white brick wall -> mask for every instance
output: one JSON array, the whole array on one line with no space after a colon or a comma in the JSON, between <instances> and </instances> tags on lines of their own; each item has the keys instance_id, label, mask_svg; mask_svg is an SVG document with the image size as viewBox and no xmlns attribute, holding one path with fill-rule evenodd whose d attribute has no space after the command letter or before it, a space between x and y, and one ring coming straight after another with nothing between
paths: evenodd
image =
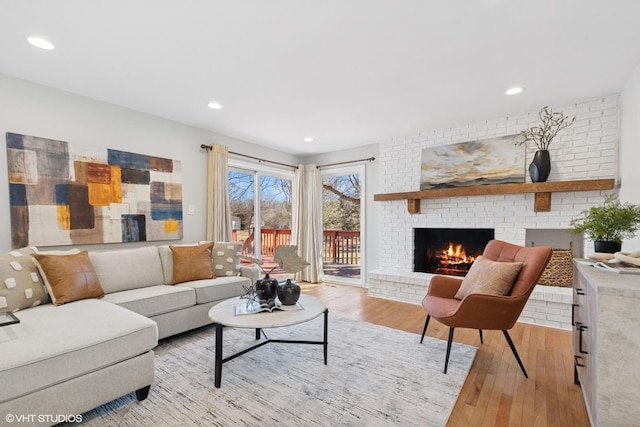
<instances>
[{"instance_id":1,"label":"white brick wall","mask_svg":"<svg viewBox=\"0 0 640 427\"><path fill-rule=\"evenodd\" d=\"M567 228L570 220L586 208L602 202L607 191L552 193L552 212L533 212L534 194L461 197L421 200L421 214L408 214L405 201L381 202L381 247L380 268L411 272L413 267L413 227L452 227L495 228L495 238L525 245L525 229L530 228ZM561 111L570 116L577 116L574 125L562 131L550 146L552 165L549 181L607 178L618 178L618 95L614 95L566 106L552 106L554 111ZM419 190L421 152L423 148L516 133L539 123L538 111L488 120L445 129L433 130L385 141L380 145L380 160L384 193ZM526 166L530 163L537 147L529 142L526 151ZM585 242L585 254L593 251L592 242Z\"/></svg>"},{"instance_id":2,"label":"white brick wall","mask_svg":"<svg viewBox=\"0 0 640 427\"><path fill-rule=\"evenodd\" d=\"M413 271L413 229L420 227L441 227L494 228L496 238L525 246L525 233L527 228L563 229L568 227L569 221L590 206L602 203L608 191L552 193L551 212L533 212L534 194L457 197L421 200L421 214L408 214L406 201L381 202L380 235L380 271L393 272L402 277ZM554 111L561 111L570 116L576 115L576 122L557 136L550 146L552 170L548 181L557 181L619 177L618 155L619 99L618 94L564 106L551 106ZM432 130L380 142L381 181L384 193L415 191L419 190L421 153L423 148L513 134L539 123L538 110L528 113L482 121L445 129ZM567 304L548 300L536 293L534 301L543 300L545 308L527 306L522 318L532 322L562 327L566 324ZM370 278L370 292L376 296L411 302L414 292L425 294L425 288L407 279L383 280L387 295L380 289L373 289L374 283L381 286L380 279ZM535 144L527 143L525 165L530 163L536 150ZM593 242L585 241L585 255L593 252Z\"/></svg>"}]
</instances>

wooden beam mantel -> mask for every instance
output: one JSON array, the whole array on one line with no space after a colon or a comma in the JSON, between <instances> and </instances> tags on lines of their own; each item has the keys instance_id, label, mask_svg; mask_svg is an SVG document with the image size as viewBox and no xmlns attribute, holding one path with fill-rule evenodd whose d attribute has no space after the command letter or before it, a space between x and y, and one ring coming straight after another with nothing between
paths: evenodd
<instances>
[{"instance_id":1,"label":"wooden beam mantel","mask_svg":"<svg viewBox=\"0 0 640 427\"><path fill-rule=\"evenodd\" d=\"M581 180L550 182L514 184L482 185L465 187L445 188L406 192L375 194L374 201L384 201L407 200L408 213L420 213L420 199L428 199L450 197L476 196L535 193L534 212L547 212L551 210L551 192L565 192L599 190L606 190L613 189L615 185L615 179L594 179L592 180Z\"/></svg>"}]
</instances>

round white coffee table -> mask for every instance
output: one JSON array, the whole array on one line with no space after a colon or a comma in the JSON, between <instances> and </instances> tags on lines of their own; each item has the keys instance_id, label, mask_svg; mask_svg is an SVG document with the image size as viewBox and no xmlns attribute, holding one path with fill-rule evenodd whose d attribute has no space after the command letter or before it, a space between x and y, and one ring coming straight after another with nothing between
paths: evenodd
<instances>
[{"instance_id":1,"label":"round white coffee table","mask_svg":"<svg viewBox=\"0 0 640 427\"><path fill-rule=\"evenodd\" d=\"M220 389L222 364L268 343L274 342L279 343L314 344L324 345L324 364L327 365L327 356L328 310L321 301L312 296L301 294L298 302L302 309L294 310L278 311L236 315L236 306L246 304L246 300L237 297L222 301L211 308L208 314L213 322L216 329L215 364L215 387ZM275 328L289 326L306 322L316 318L324 313L324 334L323 341L289 340L270 339L262 328ZM263 333L266 339L246 349L225 358L222 357L223 339L223 327L231 327L255 329L256 335L256 340L260 340Z\"/></svg>"}]
</instances>

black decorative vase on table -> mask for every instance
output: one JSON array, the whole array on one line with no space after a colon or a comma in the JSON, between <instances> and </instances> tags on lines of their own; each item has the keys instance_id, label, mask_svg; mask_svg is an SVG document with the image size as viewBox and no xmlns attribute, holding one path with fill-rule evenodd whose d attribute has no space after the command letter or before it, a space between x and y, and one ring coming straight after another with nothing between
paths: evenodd
<instances>
[{"instance_id":1,"label":"black decorative vase on table","mask_svg":"<svg viewBox=\"0 0 640 427\"><path fill-rule=\"evenodd\" d=\"M535 153L532 162L529 167L529 172L532 182L546 182L549 176L551 170L550 155L549 150L540 150Z\"/></svg>"},{"instance_id":2,"label":"black decorative vase on table","mask_svg":"<svg viewBox=\"0 0 640 427\"><path fill-rule=\"evenodd\" d=\"M595 252L602 253L615 253L621 251L621 243L617 242L609 241L594 241L594 248Z\"/></svg>"},{"instance_id":3,"label":"black decorative vase on table","mask_svg":"<svg viewBox=\"0 0 640 427\"><path fill-rule=\"evenodd\" d=\"M278 286L277 290L278 298L282 305L295 305L300 297L301 290L300 286L296 283L291 281L291 279L287 279L286 283Z\"/></svg>"},{"instance_id":4,"label":"black decorative vase on table","mask_svg":"<svg viewBox=\"0 0 640 427\"><path fill-rule=\"evenodd\" d=\"M273 279L269 277L269 274L266 274L264 278L257 280L255 285L256 291L256 296L261 300L275 299L277 295L277 291L279 283L277 279Z\"/></svg>"}]
</instances>

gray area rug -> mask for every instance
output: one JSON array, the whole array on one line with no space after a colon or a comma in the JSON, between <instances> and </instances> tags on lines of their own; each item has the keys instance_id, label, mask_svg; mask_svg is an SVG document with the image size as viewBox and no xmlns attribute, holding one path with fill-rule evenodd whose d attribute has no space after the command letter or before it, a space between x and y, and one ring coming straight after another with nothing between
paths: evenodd
<instances>
[{"instance_id":1,"label":"gray area rug","mask_svg":"<svg viewBox=\"0 0 640 427\"><path fill-rule=\"evenodd\" d=\"M453 346L447 375L442 373L447 342L426 337L421 346L418 335L366 323L330 317L328 366L323 365L322 345L271 343L223 364L221 389L214 388L214 364L215 330L209 327L162 341L156 349L156 380L146 401L137 402L133 393L82 415L85 424L91 426L341 426L445 426L476 353L476 348L457 343ZM310 322L285 328L267 330L270 338L322 340L322 316ZM254 330L227 328L224 334L224 356L243 349L255 342Z\"/></svg>"}]
</instances>

